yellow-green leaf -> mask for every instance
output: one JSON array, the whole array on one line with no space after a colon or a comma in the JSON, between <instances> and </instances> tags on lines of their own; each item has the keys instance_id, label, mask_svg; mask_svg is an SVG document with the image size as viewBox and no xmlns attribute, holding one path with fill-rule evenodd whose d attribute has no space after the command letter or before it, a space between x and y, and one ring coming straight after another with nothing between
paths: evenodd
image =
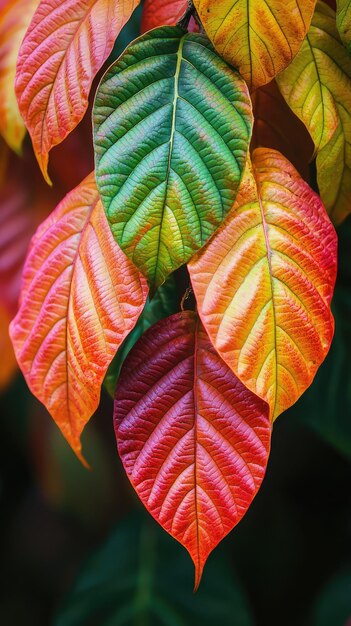
<instances>
[{"instance_id":1,"label":"yellow-green leaf","mask_svg":"<svg viewBox=\"0 0 351 626\"><path fill-rule=\"evenodd\" d=\"M298 51L309 27L315 6L317 0L193 0L207 34L221 56L238 69L249 85L253 89L269 82L290 63Z\"/></svg>"},{"instance_id":2,"label":"yellow-green leaf","mask_svg":"<svg viewBox=\"0 0 351 626\"><path fill-rule=\"evenodd\" d=\"M317 178L321 197L334 223L339 223L350 213L351 207L351 61L339 37L335 21L335 12L321 0L317 5L309 32L298 54L288 68L276 78L282 94L293 111L303 122L308 129L314 142L317 156Z\"/></svg>"},{"instance_id":3,"label":"yellow-green leaf","mask_svg":"<svg viewBox=\"0 0 351 626\"><path fill-rule=\"evenodd\" d=\"M343 42L349 53L351 53L351 0L337 0L337 27L341 38Z\"/></svg>"}]
</instances>

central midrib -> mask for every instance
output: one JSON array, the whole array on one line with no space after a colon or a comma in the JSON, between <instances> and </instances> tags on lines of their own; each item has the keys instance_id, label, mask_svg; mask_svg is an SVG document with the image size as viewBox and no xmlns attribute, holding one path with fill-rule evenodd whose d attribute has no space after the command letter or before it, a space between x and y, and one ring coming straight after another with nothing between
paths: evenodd
<instances>
[{"instance_id":1,"label":"central midrib","mask_svg":"<svg viewBox=\"0 0 351 626\"><path fill-rule=\"evenodd\" d=\"M156 280L159 260L162 231L164 217L168 196L168 187L170 175L172 156L173 151L176 120L177 104L179 92L178 91L178 86L182 60L183 58L182 54L184 42L186 35L183 35L180 40L177 55L177 60L174 78L174 89L173 106L171 130L169 145L169 150L165 184L165 192L161 215L160 225L156 258L154 277L154 283Z\"/></svg>"}]
</instances>

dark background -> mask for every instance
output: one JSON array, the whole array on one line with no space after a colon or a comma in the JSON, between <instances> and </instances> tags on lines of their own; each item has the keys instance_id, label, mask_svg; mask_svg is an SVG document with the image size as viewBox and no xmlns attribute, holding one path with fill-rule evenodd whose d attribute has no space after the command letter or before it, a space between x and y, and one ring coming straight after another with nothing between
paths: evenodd
<instances>
[{"instance_id":1,"label":"dark background","mask_svg":"<svg viewBox=\"0 0 351 626\"><path fill-rule=\"evenodd\" d=\"M20 374L0 400L0 626L155 626L159 624L178 626L351 626L351 219L339 229L339 274L333 306L336 323L336 332L331 351L311 387L297 405L279 418L274 429L271 456L265 481L245 518L210 556L199 592L192 594L193 567L184 549L162 531L141 506L127 480L117 455L112 423L112 401L104 390L101 406L84 433L83 443L87 458L94 469L90 472L81 467L44 408L31 396ZM133 21L119 38L114 53L115 57L137 33L139 16L137 12Z\"/></svg>"}]
</instances>

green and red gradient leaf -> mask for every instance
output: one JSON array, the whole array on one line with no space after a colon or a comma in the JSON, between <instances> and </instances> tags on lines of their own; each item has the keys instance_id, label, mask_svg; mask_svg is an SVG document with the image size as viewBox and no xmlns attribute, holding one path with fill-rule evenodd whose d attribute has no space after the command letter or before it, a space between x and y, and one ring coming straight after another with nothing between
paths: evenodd
<instances>
[{"instance_id":1,"label":"green and red gradient leaf","mask_svg":"<svg viewBox=\"0 0 351 626\"><path fill-rule=\"evenodd\" d=\"M118 348L134 326L145 304L147 293L146 282L114 241L100 202L93 173L67 195L51 215L39 228L32 241L24 269L20 308L11 325L11 335L19 365L33 394L45 405L78 457L82 459L80 437L82 430L98 406L101 386L108 367Z\"/></svg>"},{"instance_id":2,"label":"green and red gradient leaf","mask_svg":"<svg viewBox=\"0 0 351 626\"><path fill-rule=\"evenodd\" d=\"M163 27L149 32L133 42L105 74L97 92L94 107L94 136L97 184L114 237L124 251L148 279L152 292L175 270L189 259L213 234L233 205L245 165L252 129L252 114L251 103L245 81L214 52L206 37L199 34L187 33L176 27Z\"/></svg>"},{"instance_id":3,"label":"green and red gradient leaf","mask_svg":"<svg viewBox=\"0 0 351 626\"><path fill-rule=\"evenodd\" d=\"M167 25L175 26L185 13L188 7L188 3L187 0L145 0L143 7L141 26L141 32L144 33L154 28ZM188 28L189 32L196 32L199 30L195 20L191 17Z\"/></svg>"},{"instance_id":4,"label":"green and red gradient leaf","mask_svg":"<svg viewBox=\"0 0 351 626\"><path fill-rule=\"evenodd\" d=\"M15 85L16 63L19 50L21 43L35 10L39 4L39 0L10 0L0 5L0 92L1 96L0 101L0 133L10 147L17 152L21 151L22 142L26 131L24 123L19 111L15 93Z\"/></svg>"},{"instance_id":5,"label":"green and red gradient leaf","mask_svg":"<svg viewBox=\"0 0 351 626\"><path fill-rule=\"evenodd\" d=\"M17 66L16 83L16 92L20 111L30 133L37 158L45 178L49 182L47 170L49 152L52 147L62 142L81 120L88 106L88 98L93 79L108 57L112 49L116 38L138 4L140 0L66 0L62 2L55 0L41 0L39 7L35 13L20 49Z\"/></svg>"},{"instance_id":6,"label":"green and red gradient leaf","mask_svg":"<svg viewBox=\"0 0 351 626\"><path fill-rule=\"evenodd\" d=\"M269 404L272 420L294 403L311 383L319 366L328 352L333 336L334 322L330 307L336 275L337 259L337 237L319 196L312 191L285 157L273 150L258 149L253 152L252 168L249 163L233 210L218 232L204 249L188 265L201 319L217 351L245 385Z\"/></svg>"},{"instance_id":7,"label":"green and red gradient leaf","mask_svg":"<svg viewBox=\"0 0 351 626\"><path fill-rule=\"evenodd\" d=\"M195 589L199 585L204 565L209 554L240 520L248 509L263 480L269 454L271 427L268 416L268 406L244 387L215 351L197 315L189 310L164 319L147 331L134 347L126 359L116 391L114 420L119 452L130 481L147 509L166 531L186 547L195 564Z\"/></svg>"}]
</instances>

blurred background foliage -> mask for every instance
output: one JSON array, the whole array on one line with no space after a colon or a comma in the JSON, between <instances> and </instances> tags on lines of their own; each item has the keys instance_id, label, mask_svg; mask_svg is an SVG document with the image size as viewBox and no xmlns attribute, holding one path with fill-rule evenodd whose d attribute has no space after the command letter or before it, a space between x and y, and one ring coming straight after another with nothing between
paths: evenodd
<instances>
[{"instance_id":1,"label":"blurred background foliage","mask_svg":"<svg viewBox=\"0 0 351 626\"><path fill-rule=\"evenodd\" d=\"M126 478L117 455L112 423L112 401L110 397L123 357L141 332L180 304L161 296L160 309L156 311L148 305L133 337L124 346L106 380L100 408L84 433L83 442L92 471L87 471L80 465L44 409L30 394L21 376L17 375L10 386L0 397L0 554L0 624L6 626L159 626L351 626L351 219L339 229L340 268L333 306L336 322L336 332L331 351L311 387L297 404L278 420L274 428L271 458L264 484L245 518L210 556L199 592L193 595L193 567L184 549L162 531L141 506ZM117 57L131 39L137 36L140 14L138 10L118 39L110 61Z\"/></svg>"}]
</instances>

